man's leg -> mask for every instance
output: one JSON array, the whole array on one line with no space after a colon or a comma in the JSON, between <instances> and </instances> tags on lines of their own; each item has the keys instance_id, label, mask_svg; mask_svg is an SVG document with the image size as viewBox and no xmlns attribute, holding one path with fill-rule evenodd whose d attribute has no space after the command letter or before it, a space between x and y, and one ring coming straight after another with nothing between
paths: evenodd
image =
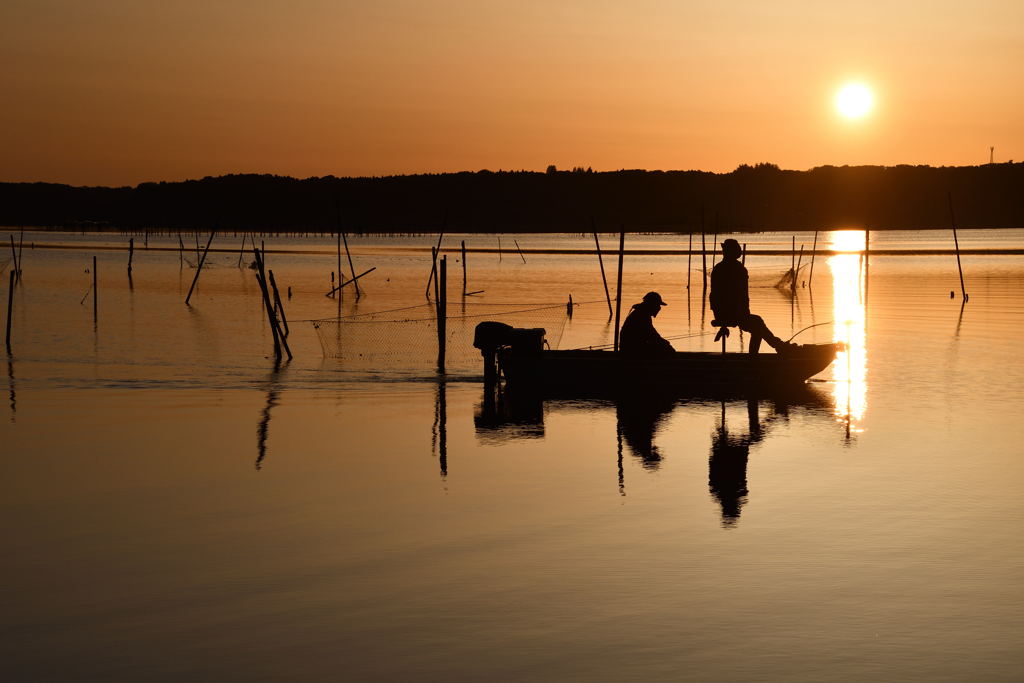
<instances>
[{"instance_id":1,"label":"man's leg","mask_svg":"<svg viewBox=\"0 0 1024 683\"><path fill-rule=\"evenodd\" d=\"M739 327L751 334L750 347L750 353L755 354L758 352L762 338L772 347L777 350L786 343L776 336L769 330L761 317L756 315L750 314L741 323Z\"/></svg>"}]
</instances>

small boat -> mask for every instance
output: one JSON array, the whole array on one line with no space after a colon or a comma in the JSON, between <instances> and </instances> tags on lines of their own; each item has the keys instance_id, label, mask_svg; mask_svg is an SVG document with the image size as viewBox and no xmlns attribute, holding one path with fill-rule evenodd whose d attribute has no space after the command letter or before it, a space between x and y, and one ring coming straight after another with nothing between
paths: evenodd
<instances>
[{"instance_id":1,"label":"small boat","mask_svg":"<svg viewBox=\"0 0 1024 683\"><path fill-rule=\"evenodd\" d=\"M484 355L485 379L503 375L510 386L568 390L601 387L628 389L641 389L647 387L669 387L679 390L704 388L777 390L800 385L829 366L843 345L835 343L797 345L781 353L676 352L653 356L627 354L608 350L548 350L543 348L543 329L515 330L497 322L482 330L478 327L474 344Z\"/></svg>"}]
</instances>

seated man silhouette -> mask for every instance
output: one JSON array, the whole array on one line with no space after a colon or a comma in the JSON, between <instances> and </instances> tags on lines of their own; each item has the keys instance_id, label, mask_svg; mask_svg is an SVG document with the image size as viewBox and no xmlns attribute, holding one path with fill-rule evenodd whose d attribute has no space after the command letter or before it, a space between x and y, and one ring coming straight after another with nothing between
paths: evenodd
<instances>
[{"instance_id":1,"label":"seated man silhouette","mask_svg":"<svg viewBox=\"0 0 1024 683\"><path fill-rule=\"evenodd\" d=\"M662 355L671 353L675 351L671 344L659 335L653 325L653 318L659 314L661 307L666 305L658 292L647 292L640 303L634 305L623 324L619 336L619 348L623 353L650 355Z\"/></svg>"},{"instance_id":2,"label":"seated man silhouette","mask_svg":"<svg viewBox=\"0 0 1024 683\"><path fill-rule=\"evenodd\" d=\"M751 334L749 352L754 355L758 352L762 339L779 353L795 346L778 338L769 330L761 317L749 313L748 272L739 260L742 252L739 242L730 238L721 242L723 259L712 269L711 280L710 305L715 317L713 323L723 328L735 326Z\"/></svg>"}]
</instances>

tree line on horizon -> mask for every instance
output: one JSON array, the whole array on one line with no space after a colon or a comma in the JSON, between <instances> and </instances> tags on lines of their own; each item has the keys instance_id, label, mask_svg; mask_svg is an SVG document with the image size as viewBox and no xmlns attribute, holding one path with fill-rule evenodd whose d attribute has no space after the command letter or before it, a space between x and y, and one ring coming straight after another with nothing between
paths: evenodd
<instances>
[{"instance_id":1,"label":"tree line on horizon","mask_svg":"<svg viewBox=\"0 0 1024 683\"><path fill-rule=\"evenodd\" d=\"M889 229L949 228L955 218L957 228L1024 228L1024 162L961 167L899 166L824 166L805 171L784 170L773 164L742 165L731 172L621 170L600 173L579 167L564 172L551 165L546 171L488 171L373 177L313 177L304 179L264 174L236 174L177 182L147 182L131 187L80 187L50 183L0 183L0 225L85 229L247 230L269 232L333 231L339 229L353 233L487 232L694 231L723 232L852 228Z\"/></svg>"}]
</instances>

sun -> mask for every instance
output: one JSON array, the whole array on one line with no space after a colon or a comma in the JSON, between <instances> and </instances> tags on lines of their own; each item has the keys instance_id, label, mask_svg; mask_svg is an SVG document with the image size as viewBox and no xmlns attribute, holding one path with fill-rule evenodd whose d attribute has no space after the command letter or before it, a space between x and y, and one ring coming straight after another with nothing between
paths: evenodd
<instances>
[{"instance_id":1,"label":"sun","mask_svg":"<svg viewBox=\"0 0 1024 683\"><path fill-rule=\"evenodd\" d=\"M867 85L857 82L852 82L844 85L840 88L835 97L835 105L838 112L844 117L850 119L860 119L870 113L874 104L874 96L871 90Z\"/></svg>"}]
</instances>

